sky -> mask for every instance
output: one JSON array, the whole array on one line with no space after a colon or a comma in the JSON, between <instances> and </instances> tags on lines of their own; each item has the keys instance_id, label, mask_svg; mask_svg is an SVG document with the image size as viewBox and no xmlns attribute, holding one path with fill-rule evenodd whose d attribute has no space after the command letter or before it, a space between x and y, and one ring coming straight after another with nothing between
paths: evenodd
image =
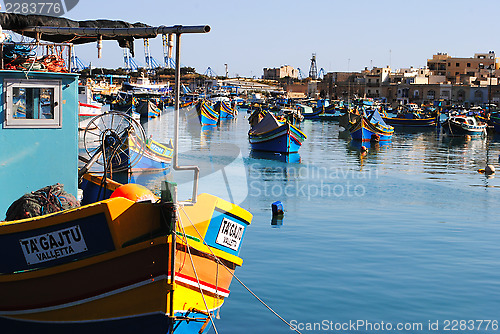
<instances>
[{"instance_id":1,"label":"sky","mask_svg":"<svg viewBox=\"0 0 500 334\"><path fill-rule=\"evenodd\" d=\"M309 72L311 56L315 52L318 72L322 67L325 72L342 71L360 71L365 68L390 66L392 68L425 67L428 58L439 52L446 52L454 57L473 57L474 53L493 51L500 53L498 34L498 13L500 9L500 1L468 0L300 0L252 0L183 0L143 1L82 0L63 17L75 20L102 19L113 19L131 22L142 22L153 26L192 25L210 25L211 31L206 34L187 34L182 36L181 57L182 66L194 67L198 73L204 74L209 67L218 75L225 75L225 63L230 77L262 77L264 68L275 68L286 64L299 69L307 76ZM86 64L91 62L93 67L115 68L124 66L122 50L115 41L104 41L103 46L103 57L98 60L96 43L76 47L77 56ZM158 63L163 64L162 40L160 36L150 41L151 53ZM143 40L135 40L135 60L140 65L145 65Z\"/></svg>"}]
</instances>

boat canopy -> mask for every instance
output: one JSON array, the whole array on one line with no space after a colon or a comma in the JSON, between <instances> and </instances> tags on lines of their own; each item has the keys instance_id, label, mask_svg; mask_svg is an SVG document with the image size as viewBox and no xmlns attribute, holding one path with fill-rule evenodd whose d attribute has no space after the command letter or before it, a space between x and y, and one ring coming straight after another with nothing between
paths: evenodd
<instances>
[{"instance_id":1,"label":"boat canopy","mask_svg":"<svg viewBox=\"0 0 500 334\"><path fill-rule=\"evenodd\" d=\"M133 43L135 39L155 38L158 34L203 33L209 32L211 28L207 25L203 26L184 26L178 25L169 27L165 26L153 27L140 22L134 23L130 23L118 20L108 20L104 19L92 20L76 21L64 18L41 15L26 15L10 13L0 13L0 24L3 29L10 30L22 35L51 42L60 43L70 42L74 44L80 44L96 42L103 40L117 40L121 48L129 48L133 57Z\"/></svg>"},{"instance_id":2,"label":"boat canopy","mask_svg":"<svg viewBox=\"0 0 500 334\"><path fill-rule=\"evenodd\" d=\"M375 124L377 123L381 125L386 127L388 126L383 119L378 109L372 109L372 110L371 114L369 110L367 110L368 118L369 119L371 123Z\"/></svg>"}]
</instances>

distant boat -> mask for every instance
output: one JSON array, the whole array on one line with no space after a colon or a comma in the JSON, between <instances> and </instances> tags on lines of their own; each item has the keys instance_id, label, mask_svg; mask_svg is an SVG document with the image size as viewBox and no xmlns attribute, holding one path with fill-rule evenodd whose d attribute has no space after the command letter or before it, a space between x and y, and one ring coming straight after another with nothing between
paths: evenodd
<instances>
[{"instance_id":1,"label":"distant boat","mask_svg":"<svg viewBox=\"0 0 500 334\"><path fill-rule=\"evenodd\" d=\"M225 101L221 101L217 103L217 108L215 109L219 111L219 117L222 119L229 119L234 118L237 114L237 110L232 108L230 104L231 103L229 103Z\"/></svg>"},{"instance_id":2,"label":"distant boat","mask_svg":"<svg viewBox=\"0 0 500 334\"><path fill-rule=\"evenodd\" d=\"M468 135L472 137L476 137L484 135L486 132L487 124L480 122L478 122L476 118L472 116L460 115L452 115L442 123L442 127L443 131L446 135L453 136L463 136Z\"/></svg>"},{"instance_id":3,"label":"distant boat","mask_svg":"<svg viewBox=\"0 0 500 334\"><path fill-rule=\"evenodd\" d=\"M283 121L278 121L275 116L268 112L257 112L258 114L263 113L263 118L251 128L248 134L251 147L253 150L283 153L297 153L303 142L306 138L306 135L295 126Z\"/></svg>"},{"instance_id":4,"label":"distant boat","mask_svg":"<svg viewBox=\"0 0 500 334\"><path fill-rule=\"evenodd\" d=\"M94 101L92 90L88 84L82 85L81 83L78 87L78 96L79 100L78 103L79 111L78 109L79 123L79 128L82 129L86 128L91 118L100 115L104 112L102 108L104 104Z\"/></svg>"},{"instance_id":5,"label":"distant boat","mask_svg":"<svg viewBox=\"0 0 500 334\"><path fill-rule=\"evenodd\" d=\"M426 113L415 104L409 104L401 111L397 113L395 117L390 117L386 114L382 117L386 124L393 126L420 127L435 127L438 121L437 118L439 116L432 116Z\"/></svg>"},{"instance_id":6,"label":"distant boat","mask_svg":"<svg viewBox=\"0 0 500 334\"><path fill-rule=\"evenodd\" d=\"M173 145L171 139L168 144L163 144L156 141L151 138L148 139L146 143L139 141L136 136L130 136L129 140L130 160L134 161L136 159L136 155L141 154L141 151L144 151L142 156L137 163L131 170L132 172L139 171L157 171L170 168L173 154Z\"/></svg>"},{"instance_id":7,"label":"distant boat","mask_svg":"<svg viewBox=\"0 0 500 334\"><path fill-rule=\"evenodd\" d=\"M386 141L391 140L395 129L391 126L386 124L379 113L378 109L372 109L368 111L363 109L363 114L353 123L349 129L349 131L353 140L366 141L376 140L381 141Z\"/></svg>"},{"instance_id":8,"label":"distant boat","mask_svg":"<svg viewBox=\"0 0 500 334\"><path fill-rule=\"evenodd\" d=\"M122 90L126 92L132 92L136 94L138 93L156 95L164 95L168 92L169 88L169 83L161 84L155 84L150 82L149 78L143 76L138 78L137 79L136 83L128 82L124 82L122 85Z\"/></svg>"},{"instance_id":9,"label":"distant boat","mask_svg":"<svg viewBox=\"0 0 500 334\"><path fill-rule=\"evenodd\" d=\"M212 106L211 106L205 101L200 101L198 105L197 106L197 110L199 119L202 126L205 125L217 125L219 117L219 113L215 111Z\"/></svg>"},{"instance_id":10,"label":"distant boat","mask_svg":"<svg viewBox=\"0 0 500 334\"><path fill-rule=\"evenodd\" d=\"M304 118L305 119L318 119L321 114L324 113L324 107L313 107L302 104L298 104L297 107Z\"/></svg>"}]
</instances>

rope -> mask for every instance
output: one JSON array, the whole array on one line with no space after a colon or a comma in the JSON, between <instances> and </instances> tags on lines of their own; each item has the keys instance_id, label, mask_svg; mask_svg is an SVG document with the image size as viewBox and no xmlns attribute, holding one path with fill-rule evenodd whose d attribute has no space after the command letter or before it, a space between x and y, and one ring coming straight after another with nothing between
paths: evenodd
<instances>
[{"instance_id":1,"label":"rope","mask_svg":"<svg viewBox=\"0 0 500 334\"><path fill-rule=\"evenodd\" d=\"M289 328L300 334L303 334L295 328L283 318L269 306L261 299L249 288L233 273L220 260L213 252L203 237L192 222L187 214L184 209L183 205L180 205L180 207L185 214L189 221L196 231L200 238L210 251L212 255L216 260L219 263L242 285L250 294L251 294L263 305L277 317L283 322L289 326Z\"/></svg>"},{"instance_id":2,"label":"rope","mask_svg":"<svg viewBox=\"0 0 500 334\"><path fill-rule=\"evenodd\" d=\"M193 259L191 254L190 249L185 232L184 228L183 227L181 223L180 225L180 218L179 220L179 224L177 224L181 227L184 237L184 241L187 247L188 252L193 269L203 301L208 315L211 323L212 323L215 333L218 334L216 327L204 296L204 294L202 290L201 285ZM174 235L182 240L180 236L177 236L177 234ZM171 269L175 271L175 267Z\"/></svg>"}]
</instances>

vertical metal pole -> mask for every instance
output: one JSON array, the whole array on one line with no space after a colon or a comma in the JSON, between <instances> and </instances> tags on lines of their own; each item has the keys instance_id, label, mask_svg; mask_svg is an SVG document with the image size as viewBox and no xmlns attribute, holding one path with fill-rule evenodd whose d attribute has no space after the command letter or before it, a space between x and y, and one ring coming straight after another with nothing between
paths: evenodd
<instances>
[{"instance_id":1,"label":"vertical metal pole","mask_svg":"<svg viewBox=\"0 0 500 334\"><path fill-rule=\"evenodd\" d=\"M176 35L176 52L175 75L175 83L174 124L174 139L173 162L173 170L193 170L194 174L193 188L193 192L191 202L194 204L197 200L198 185L199 173L199 168L196 166L178 166L178 149L179 133L178 135L179 127L179 118L180 96L181 77L180 72L180 59L181 33L177 32Z\"/></svg>"},{"instance_id":2,"label":"vertical metal pole","mask_svg":"<svg viewBox=\"0 0 500 334\"><path fill-rule=\"evenodd\" d=\"M175 91L174 112L174 145L173 160L173 164L174 170L178 165L178 149L179 133L178 135L179 127L179 117L180 95L180 38L181 34L177 33L176 36L176 55L175 78L175 83L174 87Z\"/></svg>"}]
</instances>

